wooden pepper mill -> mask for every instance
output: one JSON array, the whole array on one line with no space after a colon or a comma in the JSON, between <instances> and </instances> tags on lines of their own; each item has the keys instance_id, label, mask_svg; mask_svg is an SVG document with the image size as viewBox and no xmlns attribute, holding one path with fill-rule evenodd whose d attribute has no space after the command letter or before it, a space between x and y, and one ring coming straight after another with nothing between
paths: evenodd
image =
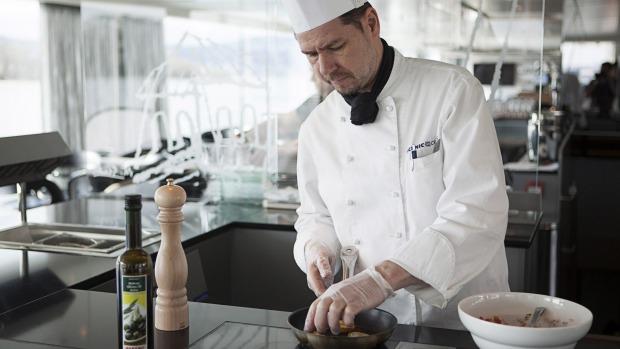
<instances>
[{"instance_id":1,"label":"wooden pepper mill","mask_svg":"<svg viewBox=\"0 0 620 349\"><path fill-rule=\"evenodd\" d=\"M155 265L155 278L157 286L157 293L155 309L155 328L164 331L175 331L184 329L189 326L189 310L187 300L186 284L188 275L188 269L186 256L181 244L180 234L184 216L181 209L186 201L186 193L182 187L173 184L173 179L167 179L167 185L162 186L156 190L154 199L160 210L157 218L160 224L162 237L160 249L157 255Z\"/></svg>"}]
</instances>

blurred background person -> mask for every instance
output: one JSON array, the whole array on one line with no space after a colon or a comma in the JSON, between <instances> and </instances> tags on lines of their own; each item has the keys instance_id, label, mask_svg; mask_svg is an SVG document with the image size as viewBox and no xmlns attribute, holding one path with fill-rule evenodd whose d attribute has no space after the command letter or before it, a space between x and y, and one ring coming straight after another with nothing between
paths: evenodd
<instances>
[{"instance_id":1,"label":"blurred background person","mask_svg":"<svg viewBox=\"0 0 620 349\"><path fill-rule=\"evenodd\" d=\"M617 63L616 65L606 62L601 65L600 72L596 74L594 79L585 87L585 94L590 102L589 111L598 117L603 118L610 118L614 100L616 96L616 79Z\"/></svg>"}]
</instances>

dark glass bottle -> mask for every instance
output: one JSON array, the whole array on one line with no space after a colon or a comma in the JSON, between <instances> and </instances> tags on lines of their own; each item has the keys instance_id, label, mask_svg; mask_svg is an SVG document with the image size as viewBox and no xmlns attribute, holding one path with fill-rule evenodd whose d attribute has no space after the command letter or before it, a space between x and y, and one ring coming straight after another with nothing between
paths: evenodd
<instances>
[{"instance_id":1,"label":"dark glass bottle","mask_svg":"<svg viewBox=\"0 0 620 349\"><path fill-rule=\"evenodd\" d=\"M118 326L119 348L126 349L154 349L153 287L153 263L149 254L142 249L142 239L141 214L142 204L140 195L125 195L126 226L126 250L118 257L116 265L118 311Z\"/></svg>"}]
</instances>

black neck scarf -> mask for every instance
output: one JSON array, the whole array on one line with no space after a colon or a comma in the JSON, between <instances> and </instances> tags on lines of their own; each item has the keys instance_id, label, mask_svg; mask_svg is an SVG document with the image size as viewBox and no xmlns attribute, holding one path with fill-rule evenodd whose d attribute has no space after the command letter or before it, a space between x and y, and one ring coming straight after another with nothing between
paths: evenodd
<instances>
[{"instance_id":1,"label":"black neck scarf","mask_svg":"<svg viewBox=\"0 0 620 349\"><path fill-rule=\"evenodd\" d=\"M352 124L359 126L365 124L375 122L379 109L376 100L382 90L387 82L391 73L393 66L395 53L393 48L387 44L385 40L381 39L383 46L383 53L376 79L370 92L356 93L349 95L341 95L351 107L351 115L350 119Z\"/></svg>"}]
</instances>

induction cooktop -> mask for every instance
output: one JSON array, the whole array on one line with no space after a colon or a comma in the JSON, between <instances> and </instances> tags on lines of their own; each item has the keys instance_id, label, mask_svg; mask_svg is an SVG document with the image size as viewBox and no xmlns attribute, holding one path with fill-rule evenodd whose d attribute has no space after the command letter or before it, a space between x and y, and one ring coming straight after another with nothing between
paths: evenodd
<instances>
[{"instance_id":1,"label":"induction cooktop","mask_svg":"<svg viewBox=\"0 0 620 349\"><path fill-rule=\"evenodd\" d=\"M305 349L297 340L289 328L271 327L240 323L232 322L224 322L224 323L190 347L193 349L257 349L261 348L286 349Z\"/></svg>"},{"instance_id":2,"label":"induction cooktop","mask_svg":"<svg viewBox=\"0 0 620 349\"><path fill-rule=\"evenodd\" d=\"M233 322L225 322L189 347L192 349L308 349L308 347L299 343L289 328L273 327ZM389 341L377 349L455 349L452 347L448 347L393 341Z\"/></svg>"}]
</instances>

